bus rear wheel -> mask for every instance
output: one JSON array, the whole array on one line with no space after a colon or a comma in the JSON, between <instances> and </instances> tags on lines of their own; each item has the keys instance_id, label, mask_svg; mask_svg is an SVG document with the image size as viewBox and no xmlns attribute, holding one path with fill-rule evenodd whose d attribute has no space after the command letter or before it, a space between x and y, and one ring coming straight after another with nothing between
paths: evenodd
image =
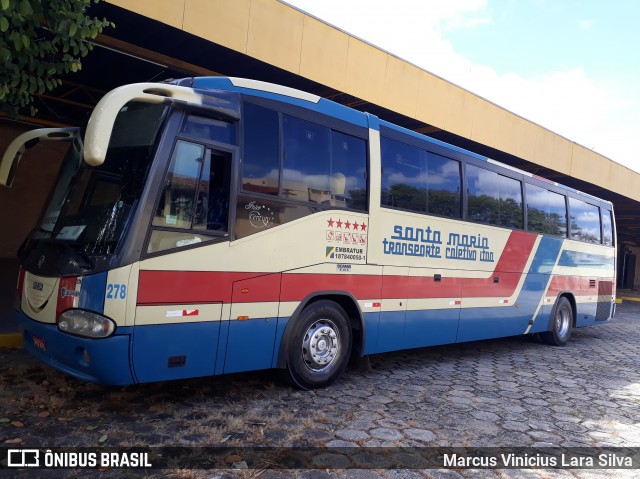
<instances>
[{"instance_id":1,"label":"bus rear wheel","mask_svg":"<svg viewBox=\"0 0 640 479\"><path fill-rule=\"evenodd\" d=\"M567 298L562 296L557 301L552 313L551 326L551 330L540 334L542 341L549 345L560 346L564 346L570 339L572 330L573 314L573 310L571 304Z\"/></svg>"},{"instance_id":2,"label":"bus rear wheel","mask_svg":"<svg viewBox=\"0 0 640 479\"><path fill-rule=\"evenodd\" d=\"M342 307L332 301L326 300L320 300L307 306L296 320L288 348L287 374L292 383L302 389L311 389L325 387L334 382L342 373L346 367L349 360L352 343L352 333L348 318Z\"/></svg>"}]
</instances>

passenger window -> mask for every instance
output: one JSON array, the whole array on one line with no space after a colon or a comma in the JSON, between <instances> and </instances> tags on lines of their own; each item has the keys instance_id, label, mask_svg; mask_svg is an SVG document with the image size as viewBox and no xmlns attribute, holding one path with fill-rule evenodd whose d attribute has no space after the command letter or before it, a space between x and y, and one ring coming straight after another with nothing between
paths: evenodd
<instances>
[{"instance_id":1,"label":"passenger window","mask_svg":"<svg viewBox=\"0 0 640 479\"><path fill-rule=\"evenodd\" d=\"M331 177L330 181L331 195L331 206L341 206L359 210L367 210L367 160L366 143L364 139L359 138L336 131L331 131L331 138L332 151L331 160Z\"/></svg>"},{"instance_id":2,"label":"passenger window","mask_svg":"<svg viewBox=\"0 0 640 479\"><path fill-rule=\"evenodd\" d=\"M427 213L427 183L426 152L420 149L395 140L383 137L381 141L382 157L382 178L381 205L400 208L423 213Z\"/></svg>"},{"instance_id":3,"label":"passenger window","mask_svg":"<svg viewBox=\"0 0 640 479\"><path fill-rule=\"evenodd\" d=\"M330 167L330 129L311 122L293 117L285 114L283 120L284 154L282 177L281 195L285 198L316 203L331 204L331 186L332 181Z\"/></svg>"},{"instance_id":4,"label":"passenger window","mask_svg":"<svg viewBox=\"0 0 640 479\"><path fill-rule=\"evenodd\" d=\"M250 103L245 103L243 113L243 139L242 190L272 195L287 199L333 207L348 208L367 211L367 149L365 140L310 121L282 113L282 155L281 150L279 112Z\"/></svg>"},{"instance_id":5,"label":"passenger window","mask_svg":"<svg viewBox=\"0 0 640 479\"><path fill-rule=\"evenodd\" d=\"M614 244L613 237L613 233L611 212L607 210L601 209L602 218L603 234L603 244L609 246L613 246Z\"/></svg>"},{"instance_id":6,"label":"passenger window","mask_svg":"<svg viewBox=\"0 0 640 479\"><path fill-rule=\"evenodd\" d=\"M457 218L461 218L461 183L460 162L428 152L427 153L427 187L428 191L427 200L427 209L428 213L449 217Z\"/></svg>"},{"instance_id":7,"label":"passenger window","mask_svg":"<svg viewBox=\"0 0 640 479\"><path fill-rule=\"evenodd\" d=\"M279 190L280 160L279 117L276 111L250 103L245 103L243 111L244 139L244 148L242 168L242 186L244 190L273 195L277 195Z\"/></svg>"},{"instance_id":8,"label":"passenger window","mask_svg":"<svg viewBox=\"0 0 640 479\"><path fill-rule=\"evenodd\" d=\"M461 217L461 197L460 190L461 179L459 162L395 140L383 137L381 141L382 153L382 182L381 205L400 208L418 212L457 218Z\"/></svg>"},{"instance_id":9,"label":"passenger window","mask_svg":"<svg viewBox=\"0 0 640 479\"><path fill-rule=\"evenodd\" d=\"M599 207L595 206L574 198L569 198L570 228L571 238L592 243L601 243Z\"/></svg>"},{"instance_id":10,"label":"passenger window","mask_svg":"<svg viewBox=\"0 0 640 479\"><path fill-rule=\"evenodd\" d=\"M523 212L521 182L517 180L500 175L494 172L471 165L467 165L468 213L468 220L512 228L523 229Z\"/></svg>"},{"instance_id":11,"label":"passenger window","mask_svg":"<svg viewBox=\"0 0 640 479\"><path fill-rule=\"evenodd\" d=\"M236 124L220 120L192 115L188 116L183 125L182 132L187 135L199 138L207 139L223 143L235 145L237 144Z\"/></svg>"},{"instance_id":12,"label":"passenger window","mask_svg":"<svg viewBox=\"0 0 640 479\"><path fill-rule=\"evenodd\" d=\"M531 184L526 184L527 202L527 227L529 231L566 237L567 229L566 202L565 196Z\"/></svg>"}]
</instances>

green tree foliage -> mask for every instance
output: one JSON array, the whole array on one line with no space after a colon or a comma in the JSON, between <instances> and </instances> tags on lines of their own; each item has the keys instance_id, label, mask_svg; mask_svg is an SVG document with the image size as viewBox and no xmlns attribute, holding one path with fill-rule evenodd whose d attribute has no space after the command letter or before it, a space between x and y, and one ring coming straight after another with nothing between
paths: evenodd
<instances>
[{"instance_id":1,"label":"green tree foliage","mask_svg":"<svg viewBox=\"0 0 640 479\"><path fill-rule=\"evenodd\" d=\"M81 59L86 56L93 46L90 40L95 38L104 28L115 25L105 19L92 18L84 14L93 1L91 0L0 0L0 92L0 110L12 116L25 112L35 115L37 110L33 104L34 96L52 90L61 84L60 76L65 73L76 72L82 68ZM97 4L100 0L93 0Z\"/></svg>"}]
</instances>

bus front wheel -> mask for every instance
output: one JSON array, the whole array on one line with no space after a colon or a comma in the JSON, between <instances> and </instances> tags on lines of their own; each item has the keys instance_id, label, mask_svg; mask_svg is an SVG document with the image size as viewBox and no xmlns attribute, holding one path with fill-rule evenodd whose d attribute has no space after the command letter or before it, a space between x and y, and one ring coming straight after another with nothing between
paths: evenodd
<instances>
[{"instance_id":1,"label":"bus front wheel","mask_svg":"<svg viewBox=\"0 0 640 479\"><path fill-rule=\"evenodd\" d=\"M290 380L297 386L303 389L311 389L325 387L334 382L344 370L349 360L352 343L352 333L348 318L342 307L332 301L326 300L321 300L311 304L304 309L296 321L290 339L288 350L287 372Z\"/></svg>"},{"instance_id":2,"label":"bus front wheel","mask_svg":"<svg viewBox=\"0 0 640 479\"><path fill-rule=\"evenodd\" d=\"M552 313L551 326L551 330L540 334L541 339L547 344L557 346L564 346L570 339L572 330L573 314L573 310L571 304L567 298L563 296L558 299Z\"/></svg>"}]
</instances>

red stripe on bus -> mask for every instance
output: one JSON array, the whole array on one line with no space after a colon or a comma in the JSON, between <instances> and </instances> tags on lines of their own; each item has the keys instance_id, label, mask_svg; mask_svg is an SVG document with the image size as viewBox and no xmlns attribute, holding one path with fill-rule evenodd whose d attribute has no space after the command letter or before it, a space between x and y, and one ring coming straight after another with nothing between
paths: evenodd
<instances>
[{"instance_id":1,"label":"red stripe on bus","mask_svg":"<svg viewBox=\"0 0 640 479\"><path fill-rule=\"evenodd\" d=\"M437 282L431 277L417 277L362 275L295 273L272 274L256 272L200 272L178 271L141 271L139 281L138 304L187 304L212 302L242 302L299 301L317 291L347 291L357 299L378 298L423 298L509 296L514 292L536 240L536 234L513 231L510 236L494 271L488 278L468 279L446 277ZM495 275L499 277L498 282L494 282ZM282 280L279 288L280 275Z\"/></svg>"},{"instance_id":2,"label":"red stripe on bus","mask_svg":"<svg viewBox=\"0 0 640 479\"><path fill-rule=\"evenodd\" d=\"M562 292L570 292L577 296L589 296L598 295L599 291L601 295L613 295L613 282L611 278L599 278L596 282L596 287L590 287L589 282L595 278L575 276L562 276L558 275L552 277L546 296L556 296Z\"/></svg>"},{"instance_id":3,"label":"red stripe on bus","mask_svg":"<svg viewBox=\"0 0 640 479\"><path fill-rule=\"evenodd\" d=\"M368 299L381 297L382 285L383 277L374 275L355 275L333 274L282 274L282 282L281 301L299 301L311 294L317 291L345 291L351 294L357 299Z\"/></svg>"},{"instance_id":4,"label":"red stripe on bus","mask_svg":"<svg viewBox=\"0 0 640 479\"><path fill-rule=\"evenodd\" d=\"M494 272L509 272L522 273L530 255L538 234L516 231L512 231L495 268Z\"/></svg>"},{"instance_id":5,"label":"red stripe on bus","mask_svg":"<svg viewBox=\"0 0 640 479\"><path fill-rule=\"evenodd\" d=\"M236 272L208 272L186 271L140 271L138 291L138 304L185 304L215 302L230 302L232 295L232 286L234 282L256 276L262 273Z\"/></svg>"}]
</instances>

